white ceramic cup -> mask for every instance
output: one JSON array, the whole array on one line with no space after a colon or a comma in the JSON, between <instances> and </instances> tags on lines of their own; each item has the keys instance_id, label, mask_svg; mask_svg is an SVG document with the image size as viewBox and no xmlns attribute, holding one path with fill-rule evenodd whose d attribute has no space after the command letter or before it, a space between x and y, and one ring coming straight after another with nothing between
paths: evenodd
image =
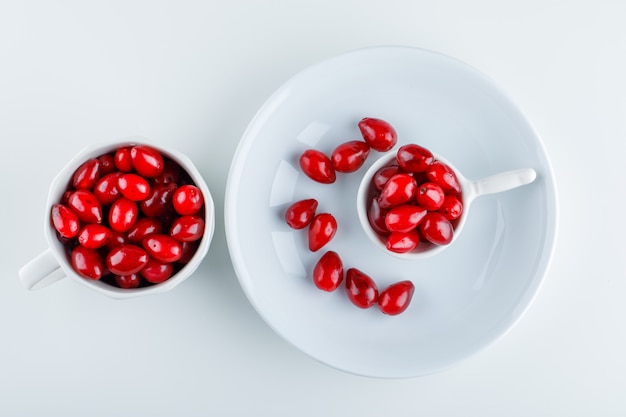
<instances>
[{"instance_id":1,"label":"white ceramic cup","mask_svg":"<svg viewBox=\"0 0 626 417\"><path fill-rule=\"evenodd\" d=\"M403 253L398 253L387 250L385 238L376 232L369 223L368 214L369 196L372 179L378 170L383 167L395 163L396 153L384 155L372 164L364 174L357 192L357 213L362 227L369 238L380 248L390 255L401 259L410 260L423 259L437 254L449 247L457 238L462 231L467 219L471 204L478 197L510 190L533 182L538 174L531 168L523 168L504 172L476 180L467 179L445 158L433 153L434 159L446 164L454 171L461 186L461 191L463 210L453 234L452 241L446 245L438 245L421 241L417 248L412 251Z\"/></svg>"},{"instance_id":2,"label":"white ceramic cup","mask_svg":"<svg viewBox=\"0 0 626 417\"><path fill-rule=\"evenodd\" d=\"M215 209L213 200L207 185L197 169L189 158L177 151L153 144L148 139L141 137L131 137L107 143L87 147L78 153L57 175L53 180L50 188L44 212L44 234L49 247L42 253L21 268L19 272L19 278L27 289L31 290L45 287L66 277L78 283L110 297L120 299L165 292L177 286L191 275L197 268L207 253L213 236L215 224ZM197 187L202 191L204 199L205 228L204 233L193 257L177 272L168 279L161 283L139 288L127 289L118 288L104 282L86 279L77 274L72 267L62 242L58 240L56 233L51 221L50 214L52 205L61 201L62 196L71 182L72 175L77 168L88 159L97 157L114 151L118 148L138 144L148 145L158 150L164 155L180 165L188 174Z\"/></svg>"}]
</instances>

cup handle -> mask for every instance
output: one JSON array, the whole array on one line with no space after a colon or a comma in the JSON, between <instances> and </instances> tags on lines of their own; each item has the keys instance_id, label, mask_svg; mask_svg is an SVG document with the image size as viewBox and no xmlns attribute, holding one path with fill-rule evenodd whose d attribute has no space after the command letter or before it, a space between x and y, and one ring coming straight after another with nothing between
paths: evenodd
<instances>
[{"instance_id":1,"label":"cup handle","mask_svg":"<svg viewBox=\"0 0 626 417\"><path fill-rule=\"evenodd\" d=\"M20 279L24 286L29 290L34 290L45 287L58 281L66 277L65 273L55 258L51 249L49 248L21 268L18 273Z\"/></svg>"}]
</instances>

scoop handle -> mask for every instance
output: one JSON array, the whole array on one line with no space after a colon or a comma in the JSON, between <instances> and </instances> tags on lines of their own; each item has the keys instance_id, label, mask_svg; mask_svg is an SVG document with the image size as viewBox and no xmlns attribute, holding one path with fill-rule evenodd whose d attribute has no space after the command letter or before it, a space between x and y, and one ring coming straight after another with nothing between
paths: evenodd
<instances>
[{"instance_id":1,"label":"scoop handle","mask_svg":"<svg viewBox=\"0 0 626 417\"><path fill-rule=\"evenodd\" d=\"M504 172L480 179L472 181L472 186L475 196L485 195L497 193L513 189L531 183L536 179L537 175L535 170L531 168L524 168Z\"/></svg>"}]
</instances>

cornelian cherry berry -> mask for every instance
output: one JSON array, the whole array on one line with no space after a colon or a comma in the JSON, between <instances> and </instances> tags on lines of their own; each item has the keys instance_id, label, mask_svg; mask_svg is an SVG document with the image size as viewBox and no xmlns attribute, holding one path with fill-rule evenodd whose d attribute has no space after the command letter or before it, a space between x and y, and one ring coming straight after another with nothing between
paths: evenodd
<instances>
[{"instance_id":1,"label":"cornelian cherry berry","mask_svg":"<svg viewBox=\"0 0 626 417\"><path fill-rule=\"evenodd\" d=\"M318 203L316 199L303 199L293 203L286 209L285 217L287 224L294 229L302 229L310 224L314 216L318 206Z\"/></svg>"},{"instance_id":2,"label":"cornelian cherry berry","mask_svg":"<svg viewBox=\"0 0 626 417\"><path fill-rule=\"evenodd\" d=\"M337 220L329 213L320 213L315 216L309 226L308 237L308 244L310 251L315 252L327 244L334 236L337 230Z\"/></svg>"},{"instance_id":3,"label":"cornelian cherry berry","mask_svg":"<svg viewBox=\"0 0 626 417\"><path fill-rule=\"evenodd\" d=\"M316 264L313 270L313 281L317 288L329 292L335 291L343 281L344 277L344 273L343 264L338 254L333 251L328 251L323 254Z\"/></svg>"},{"instance_id":4,"label":"cornelian cherry berry","mask_svg":"<svg viewBox=\"0 0 626 417\"><path fill-rule=\"evenodd\" d=\"M397 163L405 171L413 173L425 172L434 161L434 156L428 149L416 144L407 144L399 148L397 154Z\"/></svg>"},{"instance_id":5,"label":"cornelian cherry berry","mask_svg":"<svg viewBox=\"0 0 626 417\"><path fill-rule=\"evenodd\" d=\"M176 212L181 215L188 215L198 213L204 202L202 192L197 186L187 184L180 187L174 192L172 199L173 206Z\"/></svg>"},{"instance_id":6,"label":"cornelian cherry berry","mask_svg":"<svg viewBox=\"0 0 626 417\"><path fill-rule=\"evenodd\" d=\"M335 182L336 178L336 173L331 160L328 156L318 150L308 149L302 153L299 159L299 165L302 170L308 177L317 182L325 184L330 184Z\"/></svg>"},{"instance_id":7,"label":"cornelian cherry berry","mask_svg":"<svg viewBox=\"0 0 626 417\"><path fill-rule=\"evenodd\" d=\"M363 164L368 157L370 148L368 144L362 141L354 141L345 142L341 144L332 152L331 157L332 165L336 172L349 173L357 171Z\"/></svg>"},{"instance_id":8,"label":"cornelian cherry berry","mask_svg":"<svg viewBox=\"0 0 626 417\"><path fill-rule=\"evenodd\" d=\"M397 142L397 134L394 128L387 122L383 120L375 118L371 118L367 117L359 121L358 126L365 141L371 148L379 152L388 152Z\"/></svg>"},{"instance_id":9,"label":"cornelian cherry berry","mask_svg":"<svg viewBox=\"0 0 626 417\"><path fill-rule=\"evenodd\" d=\"M413 296L415 288L413 283L407 280L394 283L381 292L378 301L379 309L385 314L393 316L404 312L409 306Z\"/></svg>"},{"instance_id":10,"label":"cornelian cherry berry","mask_svg":"<svg viewBox=\"0 0 626 417\"><path fill-rule=\"evenodd\" d=\"M377 303L379 296L378 289L374 281L370 276L355 268L349 268L346 273L346 290L348 297L353 304L358 307L364 309L370 308Z\"/></svg>"}]
</instances>

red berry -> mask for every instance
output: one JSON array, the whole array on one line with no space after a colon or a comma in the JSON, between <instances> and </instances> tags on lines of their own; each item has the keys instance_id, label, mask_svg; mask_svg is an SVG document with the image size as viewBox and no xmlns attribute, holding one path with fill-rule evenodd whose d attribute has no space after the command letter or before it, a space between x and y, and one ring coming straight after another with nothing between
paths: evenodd
<instances>
[{"instance_id":1,"label":"red berry","mask_svg":"<svg viewBox=\"0 0 626 417\"><path fill-rule=\"evenodd\" d=\"M309 226L308 237L308 243L309 249L313 252L315 252L327 244L334 236L337 230L337 223L335 218L329 213L322 213L315 216Z\"/></svg>"},{"instance_id":2,"label":"red berry","mask_svg":"<svg viewBox=\"0 0 626 417\"><path fill-rule=\"evenodd\" d=\"M118 187L118 180L121 175L117 170L116 172L109 173L100 178L95 185L93 192L102 205L110 205L114 201L120 196L120 191Z\"/></svg>"},{"instance_id":3,"label":"red berry","mask_svg":"<svg viewBox=\"0 0 626 417\"><path fill-rule=\"evenodd\" d=\"M117 186L122 195L127 198L134 201L141 201L147 198L150 193L150 187L148 181L144 178L136 174L130 173L126 173L119 176Z\"/></svg>"},{"instance_id":4,"label":"red berry","mask_svg":"<svg viewBox=\"0 0 626 417\"><path fill-rule=\"evenodd\" d=\"M327 251L318 261L315 266L313 272L313 281L317 288L324 291L331 292L336 290L343 281L344 277L344 273L342 261L337 253L333 251Z\"/></svg>"},{"instance_id":5,"label":"red berry","mask_svg":"<svg viewBox=\"0 0 626 417\"><path fill-rule=\"evenodd\" d=\"M108 218L109 225L111 229L117 232L127 232L135 223L138 217L138 206L136 202L125 197L120 197L112 203L109 213Z\"/></svg>"},{"instance_id":6,"label":"red berry","mask_svg":"<svg viewBox=\"0 0 626 417\"><path fill-rule=\"evenodd\" d=\"M135 274L123 275L124 276L119 275L115 275L115 281L120 288L127 289L136 288L140 285L141 279L139 275L136 272Z\"/></svg>"},{"instance_id":7,"label":"red berry","mask_svg":"<svg viewBox=\"0 0 626 417\"><path fill-rule=\"evenodd\" d=\"M385 224L388 231L393 232L408 232L416 228L428 211L425 208L408 204L402 204L404 205L396 206L388 211L385 217Z\"/></svg>"},{"instance_id":8,"label":"red berry","mask_svg":"<svg viewBox=\"0 0 626 417\"><path fill-rule=\"evenodd\" d=\"M385 166L379 169L374 175L372 179L373 184L375 189L380 192L384 187L388 180L395 175L403 172L398 165L391 165L389 166Z\"/></svg>"},{"instance_id":9,"label":"red berry","mask_svg":"<svg viewBox=\"0 0 626 417\"><path fill-rule=\"evenodd\" d=\"M202 217L197 215L185 215L174 220L170 229L170 236L181 242L186 242L195 241L201 238L203 234L205 223Z\"/></svg>"},{"instance_id":10,"label":"red berry","mask_svg":"<svg viewBox=\"0 0 626 417\"><path fill-rule=\"evenodd\" d=\"M379 202L377 198L373 198L370 203L367 213L369 223L373 229L377 233L385 235L389 233L389 231L386 226L385 219L388 209L381 208Z\"/></svg>"},{"instance_id":11,"label":"red berry","mask_svg":"<svg viewBox=\"0 0 626 417\"><path fill-rule=\"evenodd\" d=\"M150 258L148 262L144 268L140 272L141 276L145 278L149 282L155 284L163 282L171 277L174 269L173 264L168 262L162 262L152 258Z\"/></svg>"},{"instance_id":12,"label":"red berry","mask_svg":"<svg viewBox=\"0 0 626 417\"><path fill-rule=\"evenodd\" d=\"M107 266L112 273L116 275L128 275L138 273L148 263L149 257L146 251L142 248L133 244L126 244L122 245L119 245L108 252L106 259Z\"/></svg>"},{"instance_id":13,"label":"red berry","mask_svg":"<svg viewBox=\"0 0 626 417\"><path fill-rule=\"evenodd\" d=\"M302 229L310 224L314 216L318 206L317 200L313 199L303 199L292 204L286 209L285 217L287 224L294 229Z\"/></svg>"},{"instance_id":14,"label":"red berry","mask_svg":"<svg viewBox=\"0 0 626 417\"><path fill-rule=\"evenodd\" d=\"M313 149L308 149L303 152L299 159L299 164L302 170L308 177L317 182L328 184L334 183L336 179L336 174L331 161L330 158L321 152Z\"/></svg>"},{"instance_id":15,"label":"red berry","mask_svg":"<svg viewBox=\"0 0 626 417\"><path fill-rule=\"evenodd\" d=\"M454 229L449 220L442 214L438 212L429 212L424 218L419 227L421 235L429 242L439 245L445 245L450 243L453 237Z\"/></svg>"},{"instance_id":16,"label":"red berry","mask_svg":"<svg viewBox=\"0 0 626 417\"><path fill-rule=\"evenodd\" d=\"M137 244L141 244L144 238L152 234L162 233L163 229L163 225L158 219L149 217L142 217L137 219L133 225L128 231L126 235L129 242Z\"/></svg>"},{"instance_id":17,"label":"red berry","mask_svg":"<svg viewBox=\"0 0 626 417\"><path fill-rule=\"evenodd\" d=\"M112 231L107 227L101 224L88 224L83 227L78 235L78 240L79 244L86 248L91 249L98 249L106 245L112 236Z\"/></svg>"},{"instance_id":18,"label":"red berry","mask_svg":"<svg viewBox=\"0 0 626 417\"><path fill-rule=\"evenodd\" d=\"M453 195L445 195L444 201L442 205L438 211L444 215L448 220L455 220L459 218L463 212L463 205L461 201L457 196Z\"/></svg>"},{"instance_id":19,"label":"red berry","mask_svg":"<svg viewBox=\"0 0 626 417\"><path fill-rule=\"evenodd\" d=\"M93 280L99 280L103 275L104 270L101 259L97 251L93 249L89 249L82 246L76 246L72 251L70 258L72 268L82 277Z\"/></svg>"},{"instance_id":20,"label":"red berry","mask_svg":"<svg viewBox=\"0 0 626 417\"><path fill-rule=\"evenodd\" d=\"M432 182L427 182L422 184L418 187L416 196L416 200L419 205L427 210L431 211L435 211L439 209L442 205L444 201L445 194L440 186Z\"/></svg>"},{"instance_id":21,"label":"red berry","mask_svg":"<svg viewBox=\"0 0 626 417\"><path fill-rule=\"evenodd\" d=\"M449 193L447 192L460 193L461 191L461 187L455 172L447 165L440 161L435 161L426 169L426 176L428 180L437 184L442 188L444 192Z\"/></svg>"},{"instance_id":22,"label":"red berry","mask_svg":"<svg viewBox=\"0 0 626 417\"><path fill-rule=\"evenodd\" d=\"M133 170L133 165L130 151L132 147L123 147L116 150L114 157L114 163L117 169L122 172L129 172Z\"/></svg>"},{"instance_id":23,"label":"red berry","mask_svg":"<svg viewBox=\"0 0 626 417\"><path fill-rule=\"evenodd\" d=\"M420 236L417 230L414 229L407 232L391 232L387 238L386 247L389 251L397 253L406 253L411 251L415 249L418 245L420 240Z\"/></svg>"},{"instance_id":24,"label":"red berry","mask_svg":"<svg viewBox=\"0 0 626 417\"><path fill-rule=\"evenodd\" d=\"M103 214L101 205L96 196L88 190L77 190L70 195L68 199L68 206L77 216L82 222L89 223L101 223Z\"/></svg>"},{"instance_id":25,"label":"red berry","mask_svg":"<svg viewBox=\"0 0 626 417\"><path fill-rule=\"evenodd\" d=\"M178 164L171 160L165 160L163 169L161 173L157 176L153 178L153 182L156 184L179 183L180 178L181 174L181 170Z\"/></svg>"},{"instance_id":26,"label":"red berry","mask_svg":"<svg viewBox=\"0 0 626 417\"><path fill-rule=\"evenodd\" d=\"M73 174L73 185L75 189L92 190L96 182L100 177L100 161L96 158L92 158L83 163Z\"/></svg>"},{"instance_id":27,"label":"red berry","mask_svg":"<svg viewBox=\"0 0 626 417\"><path fill-rule=\"evenodd\" d=\"M332 152L331 157L332 165L336 172L349 173L357 171L363 164L368 157L370 148L366 142L356 140L347 142L341 144Z\"/></svg>"},{"instance_id":28,"label":"red berry","mask_svg":"<svg viewBox=\"0 0 626 417\"><path fill-rule=\"evenodd\" d=\"M397 142L397 134L394 128L387 122L383 120L375 118L364 118L358 122L358 126L365 141L371 148L379 152L388 152Z\"/></svg>"},{"instance_id":29,"label":"red berry","mask_svg":"<svg viewBox=\"0 0 626 417\"><path fill-rule=\"evenodd\" d=\"M379 296L377 286L371 277L356 268L349 268L346 273L346 290L348 297L353 304L360 308L366 309L376 304Z\"/></svg>"},{"instance_id":30,"label":"red berry","mask_svg":"<svg viewBox=\"0 0 626 417\"><path fill-rule=\"evenodd\" d=\"M165 263L177 262L182 256L182 244L170 236L163 234L152 234L142 240L142 245L151 257Z\"/></svg>"},{"instance_id":31,"label":"red berry","mask_svg":"<svg viewBox=\"0 0 626 417\"><path fill-rule=\"evenodd\" d=\"M159 151L147 145L135 145L130 150L130 154L133 166L135 170L140 175L147 178L154 178L161 174L164 168L164 159Z\"/></svg>"},{"instance_id":32,"label":"red berry","mask_svg":"<svg viewBox=\"0 0 626 417\"><path fill-rule=\"evenodd\" d=\"M408 307L412 299L414 292L414 286L412 282L407 280L408 281L401 281L391 285L381 292L378 301L379 308L384 313L388 315L397 315L405 311Z\"/></svg>"},{"instance_id":33,"label":"red berry","mask_svg":"<svg viewBox=\"0 0 626 417\"><path fill-rule=\"evenodd\" d=\"M393 176L386 183L379 196L378 201L381 208L390 208L410 201L415 198L417 188L417 184L414 178L410 174L402 173Z\"/></svg>"},{"instance_id":34,"label":"red berry","mask_svg":"<svg viewBox=\"0 0 626 417\"><path fill-rule=\"evenodd\" d=\"M399 148L397 154L396 158L399 165L402 169L408 172L417 173L426 171L430 165L434 162L434 156L429 150L416 144L408 144Z\"/></svg>"},{"instance_id":35,"label":"red berry","mask_svg":"<svg viewBox=\"0 0 626 417\"><path fill-rule=\"evenodd\" d=\"M69 239L75 237L79 233L80 223L78 217L70 208L62 204L54 204L51 209L51 220L54 227L61 237Z\"/></svg>"},{"instance_id":36,"label":"red berry","mask_svg":"<svg viewBox=\"0 0 626 417\"><path fill-rule=\"evenodd\" d=\"M172 198L178 186L174 183L167 183L163 184L158 184L153 186L148 197L140 203L141 212L145 215L151 217L159 217L167 213L172 207Z\"/></svg>"},{"instance_id":37,"label":"red berry","mask_svg":"<svg viewBox=\"0 0 626 417\"><path fill-rule=\"evenodd\" d=\"M173 206L176 212L182 215L188 215L197 213L202 206L204 201L202 193L200 189L193 185L183 185L174 192L172 199Z\"/></svg>"},{"instance_id":38,"label":"red berry","mask_svg":"<svg viewBox=\"0 0 626 417\"><path fill-rule=\"evenodd\" d=\"M98 159L100 163L100 170L101 176L114 172L116 169L114 158L112 154L105 154L98 157Z\"/></svg>"}]
</instances>

